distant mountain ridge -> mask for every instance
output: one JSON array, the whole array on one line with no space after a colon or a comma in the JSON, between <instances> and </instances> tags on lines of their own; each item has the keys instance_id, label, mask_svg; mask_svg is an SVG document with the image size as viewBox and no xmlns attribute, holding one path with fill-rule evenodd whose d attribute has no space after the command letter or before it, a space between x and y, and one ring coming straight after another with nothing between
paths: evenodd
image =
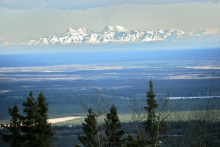
<instances>
[{"instance_id":1,"label":"distant mountain ridge","mask_svg":"<svg viewBox=\"0 0 220 147\"><path fill-rule=\"evenodd\" d=\"M129 31L125 28L121 26L116 25L114 26L105 26L102 32L97 32L90 30L86 28L80 28L77 30L70 28L64 33L59 35L54 35L47 37L34 39L30 40L26 40L15 44L20 45L54 45L59 44L59 45L82 44L96 44L117 43L137 43L157 41L170 42L195 42L220 42L220 32L218 28L201 29L199 30L187 32L188 31L184 31L177 29L172 29L152 31L144 30L146 31L139 31L135 30Z\"/></svg>"}]
</instances>

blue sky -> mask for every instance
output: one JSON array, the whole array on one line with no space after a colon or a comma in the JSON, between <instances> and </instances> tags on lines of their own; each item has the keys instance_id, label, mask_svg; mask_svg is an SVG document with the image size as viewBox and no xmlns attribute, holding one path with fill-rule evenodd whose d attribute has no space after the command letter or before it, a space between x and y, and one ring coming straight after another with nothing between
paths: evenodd
<instances>
[{"instance_id":1,"label":"blue sky","mask_svg":"<svg viewBox=\"0 0 220 147\"><path fill-rule=\"evenodd\" d=\"M78 1L74 0L73 1L65 0L60 1L56 0L0 0L0 40L7 41L16 41L36 37L42 37L62 33L66 31L69 27L76 29L83 27L96 31L102 31L105 25L120 25L130 30L151 30L175 28L185 30L204 28L211 28L215 27L220 28L220 5L219 0L211 0L213 1L205 0L159 0L155 1L149 0L113 0L109 1L97 0L82 0Z\"/></svg>"}]
</instances>

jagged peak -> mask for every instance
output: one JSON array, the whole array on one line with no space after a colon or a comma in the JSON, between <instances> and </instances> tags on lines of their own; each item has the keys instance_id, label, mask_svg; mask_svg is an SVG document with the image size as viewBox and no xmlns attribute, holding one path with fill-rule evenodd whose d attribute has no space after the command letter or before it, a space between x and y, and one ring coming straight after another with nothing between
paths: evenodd
<instances>
[{"instance_id":1,"label":"jagged peak","mask_svg":"<svg viewBox=\"0 0 220 147\"><path fill-rule=\"evenodd\" d=\"M66 32L65 34L72 34L76 31L70 27L69 27Z\"/></svg>"},{"instance_id":2,"label":"jagged peak","mask_svg":"<svg viewBox=\"0 0 220 147\"><path fill-rule=\"evenodd\" d=\"M70 27L68 29L69 32L74 31L76 31Z\"/></svg>"},{"instance_id":3,"label":"jagged peak","mask_svg":"<svg viewBox=\"0 0 220 147\"><path fill-rule=\"evenodd\" d=\"M128 32L128 30L123 27L118 25L110 26L106 25L103 30L102 32L104 33L105 32L117 31L118 32Z\"/></svg>"},{"instance_id":4,"label":"jagged peak","mask_svg":"<svg viewBox=\"0 0 220 147\"><path fill-rule=\"evenodd\" d=\"M105 25L105 26L102 32L105 33L103 32L108 32L110 28L108 27L110 26Z\"/></svg>"},{"instance_id":5,"label":"jagged peak","mask_svg":"<svg viewBox=\"0 0 220 147\"><path fill-rule=\"evenodd\" d=\"M76 32L79 34L88 34L89 33L89 29L85 28L79 28Z\"/></svg>"},{"instance_id":6,"label":"jagged peak","mask_svg":"<svg viewBox=\"0 0 220 147\"><path fill-rule=\"evenodd\" d=\"M87 43L98 43L96 44L111 42L122 42L120 43L127 42L140 42L159 41L163 41L165 40L170 41L174 40L174 41L182 39L184 41L192 40L189 38L195 36L207 37L205 36L210 36L205 34L220 35L220 34L217 33L220 33L220 29L218 28L210 28L191 31L190 32L179 30L181 29L167 29L139 31L135 30L129 31L123 27L118 25L116 25L110 26L106 25L103 30L103 31L98 33L90 30L86 28L79 28L75 30L70 27L68 29L66 33L58 35L51 36L47 38L41 38L28 41L30 43L26 43L24 42L23 44L31 45L44 44L44 45L49 44L66 44ZM195 38L199 40L199 37ZM217 40L220 40L220 38L218 39L217 37ZM216 41L216 37L215 40Z\"/></svg>"},{"instance_id":7,"label":"jagged peak","mask_svg":"<svg viewBox=\"0 0 220 147\"><path fill-rule=\"evenodd\" d=\"M64 34L77 34L75 33L80 34L86 34L90 33L90 30L86 28L80 28L76 30L75 30L70 27L69 27L66 33Z\"/></svg>"},{"instance_id":8,"label":"jagged peak","mask_svg":"<svg viewBox=\"0 0 220 147\"><path fill-rule=\"evenodd\" d=\"M118 31L123 32L127 32L129 31L125 28L121 26L117 25L115 25L115 29L116 27Z\"/></svg>"}]
</instances>

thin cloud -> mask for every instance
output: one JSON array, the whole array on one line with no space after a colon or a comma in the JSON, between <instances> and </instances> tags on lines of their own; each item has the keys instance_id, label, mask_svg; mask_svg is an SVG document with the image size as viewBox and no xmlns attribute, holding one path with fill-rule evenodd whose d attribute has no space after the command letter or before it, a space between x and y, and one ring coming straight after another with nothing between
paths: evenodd
<instances>
[{"instance_id":1,"label":"thin cloud","mask_svg":"<svg viewBox=\"0 0 220 147\"><path fill-rule=\"evenodd\" d=\"M0 6L9 9L31 9L39 7L46 8L58 9L62 10L73 9L85 9L92 8L109 6L116 5L135 4L140 4L159 5L165 4L184 3L188 3L197 2L201 3L206 2L218 3L220 0L165 0L167 1L161 0L153 0L155 1L149 0L111 0L106 1L100 0L83 0L77 1L61 0L63 1L57 0L0 0Z\"/></svg>"},{"instance_id":2,"label":"thin cloud","mask_svg":"<svg viewBox=\"0 0 220 147\"><path fill-rule=\"evenodd\" d=\"M175 4L153 5L142 5L138 4L128 5L115 5L104 7L100 7L83 10L70 9L65 11L59 10L41 8L37 8L26 10L12 10L4 8L0 8L0 21L1 19L0 28L0 38L5 41L21 41L28 38L30 39L35 38L46 37L50 35L63 34L69 27L76 29L84 27L94 31L101 32L106 25L118 25L122 26L130 31L133 30L149 30L168 29L175 28L173 29L188 30L201 28L220 28L220 18L218 14L220 14L220 3L216 4L209 2L205 3L179 3ZM208 30L209 34L214 32L216 30Z\"/></svg>"}]
</instances>

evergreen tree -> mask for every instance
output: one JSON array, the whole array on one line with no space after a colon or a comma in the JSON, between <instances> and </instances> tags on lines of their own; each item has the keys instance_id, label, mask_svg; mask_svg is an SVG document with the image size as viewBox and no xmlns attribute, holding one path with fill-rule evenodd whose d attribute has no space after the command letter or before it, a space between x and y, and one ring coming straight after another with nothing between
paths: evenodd
<instances>
[{"instance_id":1,"label":"evergreen tree","mask_svg":"<svg viewBox=\"0 0 220 147\"><path fill-rule=\"evenodd\" d=\"M146 124L145 130L148 134L150 138L147 141L148 144L152 144L152 146L153 146L158 143L156 138L158 134L158 133L162 132L166 129L166 125L165 125L164 121L160 121L159 125L158 125L156 113L156 110L159 106L156 99L155 98L156 94L155 96L153 89L153 83L151 79L149 82L149 91L145 93L147 93L147 105L148 106L144 107L148 114L147 119L144 123L145 126Z\"/></svg>"},{"instance_id":2,"label":"evergreen tree","mask_svg":"<svg viewBox=\"0 0 220 147\"><path fill-rule=\"evenodd\" d=\"M136 143L137 147L146 147L147 143L145 137L147 136L144 135L144 131L140 131L140 133L137 137Z\"/></svg>"},{"instance_id":3,"label":"evergreen tree","mask_svg":"<svg viewBox=\"0 0 220 147\"><path fill-rule=\"evenodd\" d=\"M124 129L119 130L122 126L118 116L116 107L114 105L114 103L110 109L110 113L107 113L107 118L105 120L105 131L106 139L105 137L106 144L105 142L104 146L109 147L122 147L126 140L122 138L125 133Z\"/></svg>"},{"instance_id":4,"label":"evergreen tree","mask_svg":"<svg viewBox=\"0 0 220 147\"><path fill-rule=\"evenodd\" d=\"M27 97L27 102L24 102L22 105L24 106L23 113L27 115L26 116L22 116L22 120L23 124L22 131L26 134L24 135L26 142L26 146L32 147L36 146L37 140L36 127L37 121L36 123L37 106L37 102L34 102L33 92L31 91L29 95L29 97Z\"/></svg>"},{"instance_id":5,"label":"evergreen tree","mask_svg":"<svg viewBox=\"0 0 220 147\"><path fill-rule=\"evenodd\" d=\"M89 147L96 147L98 146L98 142L96 137L97 133L97 131L99 131L96 127L97 123L95 114L92 113L92 109L90 108L89 107L87 118L85 118L85 123L82 123L83 127L82 128L85 135L86 136L82 136L78 135L78 136L79 141L84 145L82 146Z\"/></svg>"},{"instance_id":6,"label":"evergreen tree","mask_svg":"<svg viewBox=\"0 0 220 147\"><path fill-rule=\"evenodd\" d=\"M135 141L132 135L130 133L126 139L127 143L126 141L125 147L146 147L147 143L146 144L145 136L143 131L142 130L138 136L137 134L137 138ZM140 138L139 136L140 134Z\"/></svg>"},{"instance_id":7,"label":"evergreen tree","mask_svg":"<svg viewBox=\"0 0 220 147\"><path fill-rule=\"evenodd\" d=\"M53 142L53 137L55 133L52 128L51 124L47 122L48 117L47 113L49 104L48 101L46 104L46 98L43 94L41 91L38 97L37 104L38 110L37 108L36 121L36 132L35 132L37 135L37 146L46 147L50 147Z\"/></svg>"},{"instance_id":8,"label":"evergreen tree","mask_svg":"<svg viewBox=\"0 0 220 147\"><path fill-rule=\"evenodd\" d=\"M132 135L130 133L126 139L127 142L130 143L134 141L134 139Z\"/></svg>"},{"instance_id":9,"label":"evergreen tree","mask_svg":"<svg viewBox=\"0 0 220 147\"><path fill-rule=\"evenodd\" d=\"M153 89L153 84L151 79L149 82L149 87L150 89L147 93L146 91L147 95L147 107L144 107L148 114L146 122L144 124L146 125L145 130L148 134L150 137L149 143L152 144L155 142L156 134L157 136L156 131L157 126L156 122L156 118L155 109L159 106L155 98L156 94L155 96Z\"/></svg>"},{"instance_id":10,"label":"evergreen tree","mask_svg":"<svg viewBox=\"0 0 220 147\"><path fill-rule=\"evenodd\" d=\"M126 139L125 147L138 147L137 140L133 140L135 139L133 137L130 133Z\"/></svg>"},{"instance_id":11,"label":"evergreen tree","mask_svg":"<svg viewBox=\"0 0 220 147\"><path fill-rule=\"evenodd\" d=\"M6 129L12 133L10 134L0 134L3 141L7 143L10 143L10 147L20 147L24 146L24 142L23 138L21 134L21 124L19 110L17 106L17 105L16 103L12 109L9 105L8 113L12 116L12 118L9 125L2 125L0 126L4 128L5 129Z\"/></svg>"},{"instance_id":12,"label":"evergreen tree","mask_svg":"<svg viewBox=\"0 0 220 147\"><path fill-rule=\"evenodd\" d=\"M52 145L53 141L53 137L55 132L53 130L50 123L47 122L48 116L47 114L49 103L46 103L46 97L41 93L39 94L38 99L37 101L33 101L35 100L32 92L32 90L27 98L27 101L22 104L24 107L23 112L27 115L23 116L22 116L18 113L19 111L17 105L14 106L12 110L9 106L9 113L12 117L11 121L9 126L6 126L0 125L11 132L11 134L1 134L3 141L6 142L10 143L10 147L23 147L21 146L30 147L37 147L41 146L44 147L48 147ZM24 135L20 135L22 131Z\"/></svg>"}]
</instances>

